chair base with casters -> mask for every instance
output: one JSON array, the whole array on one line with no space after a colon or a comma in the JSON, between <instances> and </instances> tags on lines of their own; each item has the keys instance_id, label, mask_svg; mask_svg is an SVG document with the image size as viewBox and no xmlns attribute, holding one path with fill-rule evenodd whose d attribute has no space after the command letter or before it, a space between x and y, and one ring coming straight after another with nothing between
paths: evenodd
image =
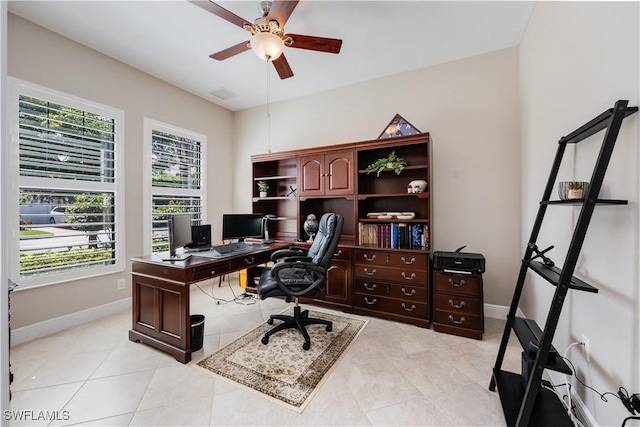
<instances>
[{"instance_id":1,"label":"chair base with casters","mask_svg":"<svg viewBox=\"0 0 640 427\"><path fill-rule=\"evenodd\" d=\"M283 315L271 315L269 320L267 320L268 325L273 325L275 320L280 320L285 322L267 331L261 341L264 345L268 344L270 336L276 333L286 329L296 328L300 331L304 338L305 342L302 346L304 350L309 350L311 344L309 335L305 327L309 325L320 324L325 325L325 329L328 333L332 331L332 322L327 320L308 317L308 310L301 310L301 308L298 304L298 300L296 297L293 316Z\"/></svg>"}]
</instances>

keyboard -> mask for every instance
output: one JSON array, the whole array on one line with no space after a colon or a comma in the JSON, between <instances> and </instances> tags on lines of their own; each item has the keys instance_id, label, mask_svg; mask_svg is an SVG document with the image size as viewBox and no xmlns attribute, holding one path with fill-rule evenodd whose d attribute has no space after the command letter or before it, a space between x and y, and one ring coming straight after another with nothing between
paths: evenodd
<instances>
[{"instance_id":1,"label":"keyboard","mask_svg":"<svg viewBox=\"0 0 640 427\"><path fill-rule=\"evenodd\" d=\"M214 250L222 255L227 255L245 252L252 250L252 246L242 242L238 242L236 243L232 243L212 246L210 250Z\"/></svg>"}]
</instances>

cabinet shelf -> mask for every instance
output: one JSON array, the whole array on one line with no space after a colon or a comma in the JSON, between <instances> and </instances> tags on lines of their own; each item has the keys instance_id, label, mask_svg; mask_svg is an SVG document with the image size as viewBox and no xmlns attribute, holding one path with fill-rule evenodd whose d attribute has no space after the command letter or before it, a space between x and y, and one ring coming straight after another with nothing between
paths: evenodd
<instances>
[{"instance_id":1,"label":"cabinet shelf","mask_svg":"<svg viewBox=\"0 0 640 427\"><path fill-rule=\"evenodd\" d=\"M420 164L422 165L417 165L405 166L404 170L424 170L428 169L428 165L424 164ZM375 172L371 172L366 169L358 170L359 175L360 174L370 174ZM393 169L387 169L389 170L384 170L380 173L387 173L391 172L395 173Z\"/></svg>"},{"instance_id":2,"label":"cabinet shelf","mask_svg":"<svg viewBox=\"0 0 640 427\"><path fill-rule=\"evenodd\" d=\"M362 218L357 221L364 223L420 223L427 224L430 222L426 219L420 219L416 218L410 219L386 218L388 219L366 218Z\"/></svg>"},{"instance_id":3,"label":"cabinet shelf","mask_svg":"<svg viewBox=\"0 0 640 427\"><path fill-rule=\"evenodd\" d=\"M272 176L256 177L255 176L254 181L264 181L277 180L296 179L297 177L293 175L281 175L279 176Z\"/></svg>"},{"instance_id":4,"label":"cabinet shelf","mask_svg":"<svg viewBox=\"0 0 640 427\"><path fill-rule=\"evenodd\" d=\"M580 206L584 203L585 199L573 199L569 200L552 200L544 201L544 200L539 203L542 205L565 205ZM612 199L597 199L595 203L597 204L616 205L628 205L628 200Z\"/></svg>"},{"instance_id":5,"label":"cabinet shelf","mask_svg":"<svg viewBox=\"0 0 640 427\"><path fill-rule=\"evenodd\" d=\"M498 390L507 426L511 427L516 425L518 414L524 398L525 391L522 380L522 375L506 371L494 369L493 378L498 386ZM528 425L529 427L539 426L574 427L562 403L554 392L547 388L541 387L540 392L535 401L532 413ZM542 381L542 384L547 387L552 387L548 381Z\"/></svg>"},{"instance_id":6,"label":"cabinet shelf","mask_svg":"<svg viewBox=\"0 0 640 427\"><path fill-rule=\"evenodd\" d=\"M536 273L555 286L557 286L559 282L561 270L557 267L547 267L543 262L530 262L529 267ZM572 289L595 293L598 293L598 289L579 279L574 276L573 275L568 288Z\"/></svg>"},{"instance_id":7,"label":"cabinet shelf","mask_svg":"<svg viewBox=\"0 0 640 427\"><path fill-rule=\"evenodd\" d=\"M409 193L405 192L403 193L384 193L362 194L358 194L358 200L365 200L371 198L379 198L398 197L419 198L424 199L429 198L429 192L415 193Z\"/></svg>"},{"instance_id":8,"label":"cabinet shelf","mask_svg":"<svg viewBox=\"0 0 640 427\"><path fill-rule=\"evenodd\" d=\"M253 197L252 200L254 202L259 202L263 201L264 202L268 201L281 200L293 201L297 201L296 197L278 196L271 197L267 196L269 197Z\"/></svg>"},{"instance_id":9,"label":"cabinet shelf","mask_svg":"<svg viewBox=\"0 0 640 427\"><path fill-rule=\"evenodd\" d=\"M521 345L525 352L528 351L529 342L533 341L536 342L540 342L539 336L540 338L542 336L542 332L539 326L534 320L514 317L513 329ZM572 375L571 369L562 358L562 357L559 356L547 361L545 365L545 369L557 371L568 375Z\"/></svg>"}]
</instances>

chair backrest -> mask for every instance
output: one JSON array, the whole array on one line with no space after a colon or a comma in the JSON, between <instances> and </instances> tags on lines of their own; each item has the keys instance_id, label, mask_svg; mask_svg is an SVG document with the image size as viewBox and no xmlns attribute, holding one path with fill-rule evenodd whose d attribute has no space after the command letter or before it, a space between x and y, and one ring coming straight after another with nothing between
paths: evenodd
<instances>
[{"instance_id":1,"label":"chair backrest","mask_svg":"<svg viewBox=\"0 0 640 427\"><path fill-rule=\"evenodd\" d=\"M312 262L326 269L329 265L338 245L342 231L344 219L341 215L334 213L324 213L320 220L317 233L307 255L312 258Z\"/></svg>"}]
</instances>

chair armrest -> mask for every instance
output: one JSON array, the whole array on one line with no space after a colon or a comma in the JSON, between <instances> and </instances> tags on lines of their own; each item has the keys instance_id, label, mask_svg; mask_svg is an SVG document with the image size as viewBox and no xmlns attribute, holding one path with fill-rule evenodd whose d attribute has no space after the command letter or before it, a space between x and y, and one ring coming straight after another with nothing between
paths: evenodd
<instances>
[{"instance_id":1,"label":"chair armrest","mask_svg":"<svg viewBox=\"0 0 640 427\"><path fill-rule=\"evenodd\" d=\"M300 248L290 247L291 248L277 250L271 254L271 261L275 262L279 259L288 257L299 256L304 256L309 252L306 250L300 250Z\"/></svg>"},{"instance_id":2,"label":"chair armrest","mask_svg":"<svg viewBox=\"0 0 640 427\"><path fill-rule=\"evenodd\" d=\"M302 296L321 285L325 281L326 269L308 261L297 261L295 262L280 262L273 266L270 274L275 280L277 285L285 295L297 297ZM287 268L298 268L315 272L318 276L314 282L304 289L296 292L280 280L279 271Z\"/></svg>"}]
</instances>

